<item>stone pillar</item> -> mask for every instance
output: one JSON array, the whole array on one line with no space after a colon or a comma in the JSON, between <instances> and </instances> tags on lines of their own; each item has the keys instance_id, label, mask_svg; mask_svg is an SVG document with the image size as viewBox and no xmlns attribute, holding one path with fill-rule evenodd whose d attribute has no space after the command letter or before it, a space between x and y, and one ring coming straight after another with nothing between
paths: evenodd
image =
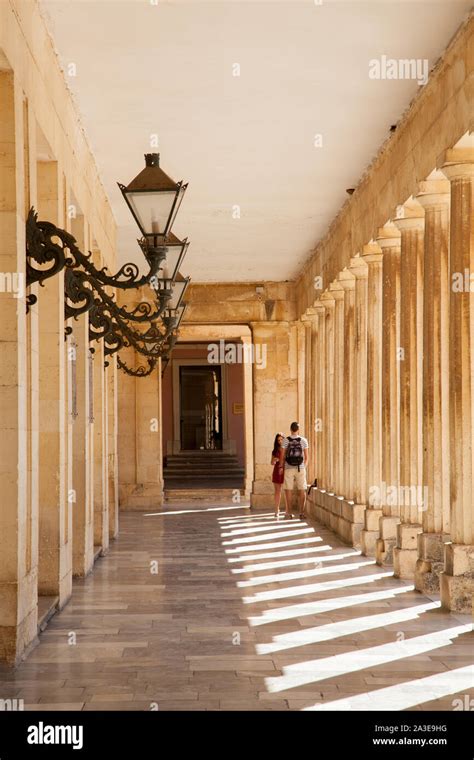
<instances>
[{"instance_id":1,"label":"stone pillar","mask_svg":"<svg viewBox=\"0 0 474 760\"><path fill-rule=\"evenodd\" d=\"M303 322L305 327L305 372L303 380L303 389L305 396L305 425L306 437L308 438L309 448L308 454L309 458L309 463L307 477L309 483L313 482L315 475L314 470L315 466L314 453L314 401L315 379L314 367L312 318Z\"/></svg>"},{"instance_id":2,"label":"stone pillar","mask_svg":"<svg viewBox=\"0 0 474 760\"><path fill-rule=\"evenodd\" d=\"M318 302L315 307L315 311L317 316L317 321L314 326L316 343L315 352L315 358L316 389L314 413L315 418L313 422L314 429L315 449L315 476L318 480L318 488L322 489L326 489L327 483L326 460L326 440L325 431L327 380L325 358L326 354L325 333L325 329L326 311L322 303Z\"/></svg>"},{"instance_id":3,"label":"stone pillar","mask_svg":"<svg viewBox=\"0 0 474 760\"><path fill-rule=\"evenodd\" d=\"M109 363L108 372L107 402L108 422L108 486L109 508L109 539L114 539L118 536L119 528L118 499L118 457L117 453L118 441L118 408L117 393L118 373L116 355L108 358Z\"/></svg>"},{"instance_id":4,"label":"stone pillar","mask_svg":"<svg viewBox=\"0 0 474 760\"><path fill-rule=\"evenodd\" d=\"M368 498L364 518L364 528L361 533L361 548L364 555L374 557L376 550L376 542L379 537L379 520L382 515L382 510L374 494L381 486L382 481L381 462L382 428L382 265L383 256L380 247L373 242L363 247L362 257L367 266L367 382L366 391L367 395L366 406L367 415L366 430L366 479Z\"/></svg>"},{"instance_id":5,"label":"stone pillar","mask_svg":"<svg viewBox=\"0 0 474 760\"><path fill-rule=\"evenodd\" d=\"M255 471L250 504L255 507L273 507L273 490L271 479L270 455L275 433L281 430L286 433L290 422L297 418L298 402L297 328L294 323L273 321L251 323L254 345L263 344L266 348L266 367L263 364L253 369L253 382Z\"/></svg>"},{"instance_id":6,"label":"stone pillar","mask_svg":"<svg viewBox=\"0 0 474 760\"><path fill-rule=\"evenodd\" d=\"M38 305L40 320L39 343L40 368L39 379L39 572L38 589L40 596L59 597L59 607L63 607L69 599L72 589L72 536L68 529L73 506L67 497L67 478L66 463L67 441L66 406L67 383L64 334L64 271L47 280L39 292ZM64 191L63 176L56 161L38 162L38 214L40 219L46 220L64 228Z\"/></svg>"},{"instance_id":7,"label":"stone pillar","mask_svg":"<svg viewBox=\"0 0 474 760\"><path fill-rule=\"evenodd\" d=\"M128 507L147 509L163 505L162 445L161 384L161 359L155 369L149 376L136 378L136 446L137 468L137 489L133 499L129 501Z\"/></svg>"},{"instance_id":8,"label":"stone pillar","mask_svg":"<svg viewBox=\"0 0 474 760\"><path fill-rule=\"evenodd\" d=\"M0 662L16 663L37 637L37 611L36 498L28 498L28 469L26 355L26 320L24 292L25 278L25 178L23 134L24 103L21 89L16 83L12 72L0 71L0 99L2 106L0 117L0 236L2 243L0 250L0 270L5 282L5 288L0 294L0 383L2 387L0 425L0 487L1 497L0 522ZM30 419L36 425L34 413Z\"/></svg>"},{"instance_id":9,"label":"stone pillar","mask_svg":"<svg viewBox=\"0 0 474 760\"><path fill-rule=\"evenodd\" d=\"M93 404L94 470L94 539L95 551L100 550L103 555L108 551L109 541L109 518L107 461L108 457L107 452L108 447L106 390L107 384L104 350L104 341L100 340L93 343L94 352L93 357L93 388L94 400Z\"/></svg>"},{"instance_id":10,"label":"stone pillar","mask_svg":"<svg viewBox=\"0 0 474 760\"><path fill-rule=\"evenodd\" d=\"M450 513L451 542L445 545L445 568L440 577L441 602L443 606L458 612L471 612L474 593L474 518L473 447L472 442L474 418L474 305L473 301L474 243L474 147L456 151L447 151L443 170L451 183L450 242L450 323L449 347L451 484L450 499L451 508Z\"/></svg>"},{"instance_id":11,"label":"stone pillar","mask_svg":"<svg viewBox=\"0 0 474 760\"><path fill-rule=\"evenodd\" d=\"M355 501L355 458L356 436L354 394L356 388L355 383L355 276L346 268L340 273L338 280L344 291L343 303L344 307L343 356L343 379L342 388L343 402L342 411L343 433L342 444L343 458L341 483L343 487L341 491L347 500Z\"/></svg>"},{"instance_id":12,"label":"stone pillar","mask_svg":"<svg viewBox=\"0 0 474 760\"><path fill-rule=\"evenodd\" d=\"M366 454L367 438L367 296L368 266L361 255L351 259L350 270L355 277L355 350L354 385L351 402L354 416L354 498L356 504L367 508L367 458Z\"/></svg>"},{"instance_id":13,"label":"stone pillar","mask_svg":"<svg viewBox=\"0 0 474 760\"><path fill-rule=\"evenodd\" d=\"M316 370L315 363L317 334L315 328L315 323L317 319L317 314L313 307L309 307L301 318L305 328L305 367L303 387L305 410L305 434L308 439L309 447L308 454L309 462L307 472L307 478L308 484L312 483L316 475L315 469L316 465L315 460L316 453L315 448L316 431L315 420Z\"/></svg>"},{"instance_id":14,"label":"stone pillar","mask_svg":"<svg viewBox=\"0 0 474 760\"><path fill-rule=\"evenodd\" d=\"M415 587L425 593L439 593L439 574L444 568L444 543L450 540L449 405L449 216L450 188L449 182L441 175L441 179L434 179L420 183L420 192L416 197L425 210L424 261L423 315L423 472L422 481L427 494L427 500L422 513L423 533L418 535L418 557L415 573Z\"/></svg>"},{"instance_id":15,"label":"stone pillar","mask_svg":"<svg viewBox=\"0 0 474 760\"><path fill-rule=\"evenodd\" d=\"M422 430L423 426L422 409L423 337L423 269L424 247L424 213L422 207L417 204L403 207L400 216L394 222L401 234L400 305L400 340L399 344L400 398L400 445L399 508L400 522L397 526L397 542L393 552L394 576L413 580L416 567L418 536L422 531L421 521L423 506L423 451Z\"/></svg>"},{"instance_id":16,"label":"stone pillar","mask_svg":"<svg viewBox=\"0 0 474 760\"><path fill-rule=\"evenodd\" d=\"M344 458L344 290L341 284L336 279L330 286L330 293L335 301L334 316L334 395L333 400L334 420L333 451L334 473L334 491L337 496L344 496L344 486L343 481L345 465Z\"/></svg>"},{"instance_id":17,"label":"stone pillar","mask_svg":"<svg viewBox=\"0 0 474 760\"><path fill-rule=\"evenodd\" d=\"M298 395L297 418L300 425L300 430L304 432L306 438L308 434L306 427L306 406L305 402L306 386L306 330L304 322L299 321L296 323L297 331L297 362L298 384Z\"/></svg>"},{"instance_id":18,"label":"stone pillar","mask_svg":"<svg viewBox=\"0 0 474 760\"><path fill-rule=\"evenodd\" d=\"M73 383L75 387L75 400L73 404L73 486L75 498L73 505L73 576L85 576L92 569L94 558L93 506L92 495L93 459L92 440L93 429L90 419L90 408L89 345L88 330L89 322L87 313L81 315L72 322L75 345L75 364L73 368ZM82 251L87 248L87 239L84 215L77 215L71 222L71 231Z\"/></svg>"},{"instance_id":19,"label":"stone pillar","mask_svg":"<svg viewBox=\"0 0 474 760\"><path fill-rule=\"evenodd\" d=\"M334 369L335 363L334 340L335 300L332 293L325 291L320 298L325 310L324 319L324 336L325 352L322 358L323 364L325 392L324 399L322 424L324 456L323 469L325 476L324 488L328 494L334 494L335 488L334 453L335 429L335 421L334 406L335 402L334 389Z\"/></svg>"},{"instance_id":20,"label":"stone pillar","mask_svg":"<svg viewBox=\"0 0 474 760\"><path fill-rule=\"evenodd\" d=\"M244 490L245 499L250 499L254 477L254 436L253 413L253 362L243 362L242 366L243 372L244 396L244 429L245 451L245 475ZM246 335L241 337L245 352L247 345L251 343L251 338ZM243 355L250 355L250 350L248 353Z\"/></svg>"},{"instance_id":21,"label":"stone pillar","mask_svg":"<svg viewBox=\"0 0 474 760\"><path fill-rule=\"evenodd\" d=\"M383 294L382 317L383 321L382 364L382 487L377 495L379 504L382 508L382 516L379 522L380 537L376 545L376 562L381 565L391 565L393 561L393 548L396 542L396 527L399 521L398 500L399 470L399 449L400 365L399 357L400 337L400 236L396 228L386 224L380 231L377 241L383 252Z\"/></svg>"},{"instance_id":22,"label":"stone pillar","mask_svg":"<svg viewBox=\"0 0 474 760\"><path fill-rule=\"evenodd\" d=\"M319 317L318 311L314 309L310 322L310 333L311 355L312 359L311 364L311 375L310 379L311 387L311 410L308 425L308 430L311 436L311 483L318 477L318 459L320 454L319 447L320 438L319 433L319 427L316 422L317 414L317 398L319 391L319 364L320 360L318 347L319 343L318 327Z\"/></svg>"},{"instance_id":23,"label":"stone pillar","mask_svg":"<svg viewBox=\"0 0 474 760\"><path fill-rule=\"evenodd\" d=\"M137 480L136 429L136 394L139 380L121 371L118 384L118 406L119 428L118 464L119 482L119 508L128 509L129 500L136 488ZM135 367L134 349L128 348L120 352L121 359L130 367ZM169 366L167 371L172 371Z\"/></svg>"}]
</instances>

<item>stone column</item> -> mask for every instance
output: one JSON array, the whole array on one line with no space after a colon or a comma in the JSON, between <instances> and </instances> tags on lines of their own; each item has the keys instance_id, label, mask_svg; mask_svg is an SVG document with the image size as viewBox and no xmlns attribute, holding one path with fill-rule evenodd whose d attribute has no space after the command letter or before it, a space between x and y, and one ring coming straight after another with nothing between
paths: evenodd
<instances>
[{"instance_id":1,"label":"stone column","mask_svg":"<svg viewBox=\"0 0 474 760\"><path fill-rule=\"evenodd\" d=\"M337 280L330 284L330 293L335 301L334 318L334 395L333 400L334 420L333 451L334 473L334 484L335 494L341 497L345 495L343 491L344 487L343 481L345 464L344 459L344 289Z\"/></svg>"},{"instance_id":2,"label":"stone column","mask_svg":"<svg viewBox=\"0 0 474 760\"><path fill-rule=\"evenodd\" d=\"M418 204L402 207L400 216L394 222L401 233L400 318L399 366L400 370L400 457L399 508L400 522L397 526L397 543L393 551L394 576L413 580L416 565L418 536L422 531L421 521L423 506L423 453L422 430L423 424L422 409L423 333L423 268L424 246L424 213L422 207Z\"/></svg>"},{"instance_id":3,"label":"stone column","mask_svg":"<svg viewBox=\"0 0 474 760\"><path fill-rule=\"evenodd\" d=\"M72 322L75 345L75 402L73 430L73 486L75 497L73 504L73 576L86 576L93 566L94 552L92 486L93 467L92 456L92 426L90 420L89 340L88 335L89 320L87 312ZM71 222L71 231L82 251L87 249L87 236L84 215L77 215Z\"/></svg>"},{"instance_id":4,"label":"stone column","mask_svg":"<svg viewBox=\"0 0 474 760\"><path fill-rule=\"evenodd\" d=\"M418 557L415 573L415 587L425 593L439 593L439 574L444 568L444 543L450 540L449 401L449 219L450 183L441 174L441 179L434 179L420 183L420 191L417 198L425 210L423 314L423 473L422 482L427 494L427 500L422 513L423 533L418 535Z\"/></svg>"},{"instance_id":5,"label":"stone column","mask_svg":"<svg viewBox=\"0 0 474 760\"><path fill-rule=\"evenodd\" d=\"M367 296L368 266L361 255L351 259L350 270L355 277L355 349L354 386L351 403L353 408L354 418L354 497L356 505L361 505L365 510L367 506L367 458L366 454L367 426Z\"/></svg>"},{"instance_id":6,"label":"stone column","mask_svg":"<svg viewBox=\"0 0 474 760\"><path fill-rule=\"evenodd\" d=\"M306 428L306 406L305 402L306 386L306 330L304 322L299 321L296 323L297 331L297 364L298 386L298 395L297 418L302 432L307 438L308 432Z\"/></svg>"},{"instance_id":7,"label":"stone column","mask_svg":"<svg viewBox=\"0 0 474 760\"><path fill-rule=\"evenodd\" d=\"M286 432L291 421L297 417L298 405L297 329L295 323L272 321L272 322L251 322L254 345L263 344L266 349L266 366L262 365L253 368L253 382L255 469L251 498L251 506L271 508L273 504L273 490L271 479L270 455L275 433L280 430Z\"/></svg>"},{"instance_id":8,"label":"stone column","mask_svg":"<svg viewBox=\"0 0 474 760\"><path fill-rule=\"evenodd\" d=\"M382 481L381 462L382 428L382 269L383 254L380 247L373 242L363 247L362 257L367 266L367 382L366 391L367 395L366 406L367 413L366 434L366 479L368 498L364 518L364 528L361 533L361 548L364 555L374 557L376 549L376 542L379 537L379 522L382 512L379 502L374 496L376 489L380 490Z\"/></svg>"},{"instance_id":9,"label":"stone column","mask_svg":"<svg viewBox=\"0 0 474 760\"><path fill-rule=\"evenodd\" d=\"M448 152L442 169L451 183L450 248L450 325L449 344L450 412L450 467L451 471L450 514L451 543L445 545L445 569L440 578L441 601L443 606L458 612L472 612L474 589L474 521L473 444L472 440L474 420L474 306L473 299L474 283L474 148Z\"/></svg>"},{"instance_id":10,"label":"stone column","mask_svg":"<svg viewBox=\"0 0 474 760\"><path fill-rule=\"evenodd\" d=\"M38 592L42 596L59 597L59 608L68 601L72 590L72 539L68 528L73 505L68 500L66 463L67 441L66 406L67 381L65 360L64 321L64 271L47 280L39 291L38 306L40 319L39 344L40 367L39 380L39 568ZM64 228L64 194L63 175L55 161L38 162L38 216Z\"/></svg>"},{"instance_id":11,"label":"stone column","mask_svg":"<svg viewBox=\"0 0 474 760\"><path fill-rule=\"evenodd\" d=\"M303 380L303 388L305 396L305 434L308 439L309 447L308 455L309 457L309 463L307 477L309 483L313 482L315 476L314 471L315 462L314 461L314 386L315 382L313 348L312 318L303 322L305 327L305 374Z\"/></svg>"},{"instance_id":12,"label":"stone column","mask_svg":"<svg viewBox=\"0 0 474 760\"><path fill-rule=\"evenodd\" d=\"M325 489L328 494L334 494L335 490L334 450L335 432L335 419L334 406L335 402L334 387L334 372L335 362L334 339L335 301L332 292L325 291L322 295L320 300L324 307L324 336L325 351L323 359L324 365L324 381L325 389L323 410L324 414L322 421L324 456L323 468L325 475Z\"/></svg>"},{"instance_id":13,"label":"stone column","mask_svg":"<svg viewBox=\"0 0 474 760\"><path fill-rule=\"evenodd\" d=\"M109 539L113 539L117 537L119 530L118 497L118 456L117 452L118 444L118 399L117 401L118 372L116 360L116 355L109 358L107 397L108 427L108 486L109 508ZM159 434L161 437L161 430Z\"/></svg>"},{"instance_id":14,"label":"stone column","mask_svg":"<svg viewBox=\"0 0 474 760\"><path fill-rule=\"evenodd\" d=\"M254 477L254 425L253 421L254 417L253 412L253 362L243 362L242 366L243 372L244 396L244 429L245 451L245 472L244 493L245 499L250 499ZM246 351L246 345L251 344L251 338L247 336L240 337ZM250 350L248 353L243 355L250 355Z\"/></svg>"},{"instance_id":15,"label":"stone column","mask_svg":"<svg viewBox=\"0 0 474 760\"><path fill-rule=\"evenodd\" d=\"M393 561L393 548L396 542L396 527L399 521L398 500L399 470L399 449L400 365L399 357L400 337L400 236L397 229L387 224L380 232L377 241L383 252L383 295L382 316L383 320L382 367L382 487L377 495L382 509L382 516L379 522L380 537L376 545L376 562L381 565L391 565Z\"/></svg>"},{"instance_id":16,"label":"stone column","mask_svg":"<svg viewBox=\"0 0 474 760\"><path fill-rule=\"evenodd\" d=\"M325 358L326 354L325 333L325 327L326 311L323 304L319 301L315 304L316 320L314 327L316 344L315 349L315 367L316 381L315 396L314 419L313 423L315 446L315 476L318 480L318 489L326 489L327 482L326 461L326 445L325 428L326 406L327 380Z\"/></svg>"},{"instance_id":17,"label":"stone column","mask_svg":"<svg viewBox=\"0 0 474 760\"><path fill-rule=\"evenodd\" d=\"M309 447L308 454L309 462L307 472L307 476L308 484L312 483L316 477L315 466L315 439L317 434L315 428L315 398L316 388L315 343L317 334L315 328L315 323L317 315L313 307L309 307L306 311L301 319L305 327L305 370L303 387L305 408L305 435L308 439Z\"/></svg>"},{"instance_id":18,"label":"stone column","mask_svg":"<svg viewBox=\"0 0 474 760\"><path fill-rule=\"evenodd\" d=\"M93 342L94 354L93 353L94 400L93 406L94 444L94 543L96 551L100 550L103 555L108 551L109 541L108 482L107 469L108 449L106 392L107 384L104 350L104 344L102 340Z\"/></svg>"},{"instance_id":19,"label":"stone column","mask_svg":"<svg viewBox=\"0 0 474 760\"><path fill-rule=\"evenodd\" d=\"M0 425L0 490L1 496L0 525L0 662L15 664L37 637L37 612L36 499L28 499L28 471L26 347L26 320L24 292L25 278L25 205L24 188L25 175L23 134L24 103L22 92L10 71L0 71L0 100L2 104L0 123L0 269L6 286L0 293L0 383L2 387ZM34 414L31 419L35 425Z\"/></svg>"},{"instance_id":20,"label":"stone column","mask_svg":"<svg viewBox=\"0 0 474 760\"><path fill-rule=\"evenodd\" d=\"M137 488L133 498L129 500L128 508L148 509L152 507L160 507L163 503L162 446L161 382L161 359L152 373L145 377L136 379L136 426Z\"/></svg>"},{"instance_id":21,"label":"stone column","mask_svg":"<svg viewBox=\"0 0 474 760\"><path fill-rule=\"evenodd\" d=\"M121 371L118 386L119 445L118 450L119 498L119 509L128 509L129 500L136 487L137 479L136 429L136 393L139 380ZM130 367L135 367L135 352L131 347L120 352L121 359ZM172 371L169 366L167 371Z\"/></svg>"},{"instance_id":22,"label":"stone column","mask_svg":"<svg viewBox=\"0 0 474 760\"><path fill-rule=\"evenodd\" d=\"M343 399L342 414L343 432L342 445L343 457L341 482L342 486L342 492L347 500L355 501L355 454L356 440L354 392L355 388L355 276L346 268L339 275L338 280L344 291L343 303L344 307L343 354L343 376L342 391Z\"/></svg>"}]
</instances>

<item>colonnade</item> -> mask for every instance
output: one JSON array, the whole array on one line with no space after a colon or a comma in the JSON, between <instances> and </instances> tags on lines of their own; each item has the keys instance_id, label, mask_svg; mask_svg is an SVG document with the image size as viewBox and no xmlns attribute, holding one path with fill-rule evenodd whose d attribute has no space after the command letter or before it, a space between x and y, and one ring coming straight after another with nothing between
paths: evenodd
<instances>
[{"instance_id":1,"label":"colonnade","mask_svg":"<svg viewBox=\"0 0 474 760\"><path fill-rule=\"evenodd\" d=\"M73 576L85 577L99 555L105 553L118 528L117 449L117 370L114 359L104 368L103 345L95 343L95 353L90 350L87 315L64 322L64 271L27 291L38 299L26 312L26 289L25 224L31 205L40 217L74 234L82 250L92 250L96 264L115 266L115 226L107 200L79 132L73 151L66 136L75 132L60 108L48 110L38 72L27 84L20 71L0 70L0 240L0 268L2 283L0 298L0 661L16 663L36 641L39 629L54 610L61 609L71 597ZM82 154L82 164L78 167L76 154ZM66 325L72 330L66 340Z\"/></svg>"},{"instance_id":2,"label":"colonnade","mask_svg":"<svg viewBox=\"0 0 474 760\"><path fill-rule=\"evenodd\" d=\"M314 426L315 475L319 482L310 499L315 515L382 565L392 566L396 577L414 579L419 591L440 592L443 605L458 611L471 611L474 583L474 535L472 426L474 418L473 392L474 310L470 276L474 262L474 139L468 136L457 148L447 150L438 168L418 184L418 192L403 201L377 235L351 257L350 262L307 309L302 319L312 338L306 342L306 376L312 378L313 394L307 394L306 417Z\"/></svg>"}]
</instances>

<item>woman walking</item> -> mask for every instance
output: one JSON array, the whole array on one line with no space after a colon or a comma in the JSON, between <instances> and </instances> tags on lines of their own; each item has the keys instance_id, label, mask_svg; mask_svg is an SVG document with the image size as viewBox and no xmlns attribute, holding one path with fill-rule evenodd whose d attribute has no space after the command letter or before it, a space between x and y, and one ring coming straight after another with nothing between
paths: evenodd
<instances>
[{"instance_id":1,"label":"woman walking","mask_svg":"<svg viewBox=\"0 0 474 760\"><path fill-rule=\"evenodd\" d=\"M280 454L284 437L282 433L277 433L274 440L274 444L271 459L271 463L273 467L272 481L274 485L275 516L278 520L282 488L284 480L284 473L280 467Z\"/></svg>"}]
</instances>

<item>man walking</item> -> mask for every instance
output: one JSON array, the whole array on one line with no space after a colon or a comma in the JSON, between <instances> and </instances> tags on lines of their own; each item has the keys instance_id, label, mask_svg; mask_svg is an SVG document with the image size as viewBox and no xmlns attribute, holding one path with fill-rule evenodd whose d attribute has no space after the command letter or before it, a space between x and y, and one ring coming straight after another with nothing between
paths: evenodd
<instances>
[{"instance_id":1,"label":"man walking","mask_svg":"<svg viewBox=\"0 0 474 760\"><path fill-rule=\"evenodd\" d=\"M285 519L292 519L291 504L292 494L295 482L298 491L299 513L300 520L305 518L305 507L307 483L306 480L306 468L308 460L308 443L307 439L299 435L299 426L298 422L293 422L290 427L290 435L283 439L280 457L280 471L284 471L284 484L286 507Z\"/></svg>"}]
</instances>

